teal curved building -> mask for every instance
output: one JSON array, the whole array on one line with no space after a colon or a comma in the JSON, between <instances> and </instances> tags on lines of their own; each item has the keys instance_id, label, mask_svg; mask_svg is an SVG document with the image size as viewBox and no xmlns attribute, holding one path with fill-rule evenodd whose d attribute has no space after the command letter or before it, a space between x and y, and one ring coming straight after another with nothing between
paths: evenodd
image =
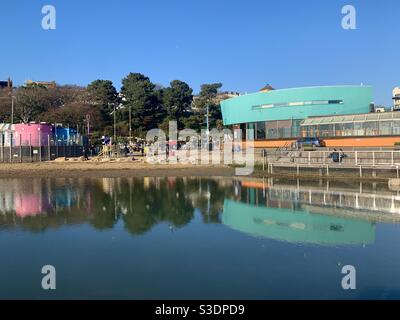
<instances>
[{"instance_id":1,"label":"teal curved building","mask_svg":"<svg viewBox=\"0 0 400 320\"><path fill-rule=\"evenodd\" d=\"M359 86L329 86L309 87L264 91L240 96L225 100L221 102L221 108L224 125L244 125L243 129L255 129L255 140L264 139L274 139L298 137L300 133L300 126L301 122L310 117L333 116L338 115L365 114L370 112L373 108L373 90L371 86L357 85Z\"/></svg>"},{"instance_id":2,"label":"teal curved building","mask_svg":"<svg viewBox=\"0 0 400 320\"><path fill-rule=\"evenodd\" d=\"M371 86L324 86L320 87L310 87L274 90L244 95L226 100L221 102L221 106L224 124L227 125L265 121L296 119L305 119L309 117L349 114L367 113L371 111L371 106L373 99L373 92Z\"/></svg>"}]
</instances>

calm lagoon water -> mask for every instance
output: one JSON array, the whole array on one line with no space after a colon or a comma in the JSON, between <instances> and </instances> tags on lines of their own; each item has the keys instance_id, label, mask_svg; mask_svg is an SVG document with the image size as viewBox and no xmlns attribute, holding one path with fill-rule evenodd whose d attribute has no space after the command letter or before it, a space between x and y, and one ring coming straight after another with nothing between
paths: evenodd
<instances>
[{"instance_id":1,"label":"calm lagoon water","mask_svg":"<svg viewBox=\"0 0 400 320\"><path fill-rule=\"evenodd\" d=\"M387 189L385 184L354 184L269 180L249 180L193 178L119 178L86 179L0 179L0 299L285 299L400 299L400 195ZM47 292L41 288L41 267L52 264L57 270L57 290ZM343 265L353 265L357 272L357 289L348 291L341 289L342 269Z\"/></svg>"}]
</instances>

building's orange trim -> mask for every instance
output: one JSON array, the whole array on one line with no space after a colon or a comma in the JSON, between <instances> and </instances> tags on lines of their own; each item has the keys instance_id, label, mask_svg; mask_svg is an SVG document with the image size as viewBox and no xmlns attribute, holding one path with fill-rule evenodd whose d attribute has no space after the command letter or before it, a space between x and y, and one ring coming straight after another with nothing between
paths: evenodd
<instances>
[{"instance_id":1,"label":"building's orange trim","mask_svg":"<svg viewBox=\"0 0 400 320\"><path fill-rule=\"evenodd\" d=\"M328 148L337 147L394 147L395 143L398 142L400 143L400 136L393 136L391 137L351 137L329 138L322 138ZM254 148L281 148L286 146L289 147L292 143L296 141L295 139L285 139L281 140L266 140L254 141ZM243 148L245 148L245 143L243 143Z\"/></svg>"},{"instance_id":2,"label":"building's orange trim","mask_svg":"<svg viewBox=\"0 0 400 320\"><path fill-rule=\"evenodd\" d=\"M266 140L254 141L254 148L277 148L286 146L290 146L293 142L297 141L292 139L290 140ZM243 145L244 145L245 148L245 142Z\"/></svg>"},{"instance_id":3,"label":"building's orange trim","mask_svg":"<svg viewBox=\"0 0 400 320\"><path fill-rule=\"evenodd\" d=\"M327 147L394 147L395 142L400 142L400 136L394 137L368 137L350 138L352 137L346 138L339 138L323 139Z\"/></svg>"}]
</instances>

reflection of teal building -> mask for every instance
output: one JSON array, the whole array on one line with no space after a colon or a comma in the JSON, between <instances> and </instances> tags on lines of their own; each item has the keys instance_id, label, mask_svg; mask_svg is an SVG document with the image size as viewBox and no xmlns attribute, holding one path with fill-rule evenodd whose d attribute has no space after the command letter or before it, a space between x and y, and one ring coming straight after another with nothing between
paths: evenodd
<instances>
[{"instance_id":1,"label":"reflection of teal building","mask_svg":"<svg viewBox=\"0 0 400 320\"><path fill-rule=\"evenodd\" d=\"M54 195L53 200L54 198L55 203L58 208L67 208L71 207L76 204L78 196L77 191L75 191L70 188L55 188Z\"/></svg>"},{"instance_id":2,"label":"reflection of teal building","mask_svg":"<svg viewBox=\"0 0 400 320\"><path fill-rule=\"evenodd\" d=\"M348 245L367 244L374 243L375 237L375 227L370 223L366 221L338 217L319 214L312 214L306 211L294 211L287 209L281 209L265 207L258 207L242 203L229 200L225 200L222 218L222 223L236 230L256 236L294 243L307 243L323 245Z\"/></svg>"}]
</instances>

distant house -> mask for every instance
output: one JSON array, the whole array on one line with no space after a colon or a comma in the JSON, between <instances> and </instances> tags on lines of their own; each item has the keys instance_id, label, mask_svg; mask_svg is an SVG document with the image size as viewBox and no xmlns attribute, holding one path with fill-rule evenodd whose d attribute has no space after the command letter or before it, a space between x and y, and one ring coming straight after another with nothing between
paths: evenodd
<instances>
[{"instance_id":1,"label":"distant house","mask_svg":"<svg viewBox=\"0 0 400 320\"><path fill-rule=\"evenodd\" d=\"M7 89L5 88L11 89L13 87L13 83L11 79L9 78L5 81L0 81L0 89Z\"/></svg>"},{"instance_id":2,"label":"distant house","mask_svg":"<svg viewBox=\"0 0 400 320\"><path fill-rule=\"evenodd\" d=\"M56 88L57 86L56 82L54 81L39 81L27 80L25 83L25 85L34 85L43 86L47 88Z\"/></svg>"},{"instance_id":3,"label":"distant house","mask_svg":"<svg viewBox=\"0 0 400 320\"><path fill-rule=\"evenodd\" d=\"M225 91L221 92L218 92L214 99L213 98L213 103L218 104L222 101L227 99L239 97L240 95L240 93L232 91ZM200 98L199 94L192 97L194 98L193 99L192 108L194 110L198 110L196 103Z\"/></svg>"},{"instance_id":4,"label":"distant house","mask_svg":"<svg viewBox=\"0 0 400 320\"><path fill-rule=\"evenodd\" d=\"M393 100L394 102L393 107L393 111L399 111L400 109L400 87L397 87L393 89Z\"/></svg>"},{"instance_id":5,"label":"distant house","mask_svg":"<svg viewBox=\"0 0 400 320\"><path fill-rule=\"evenodd\" d=\"M224 91L226 92L222 92L218 93L216 99L217 99L217 103L221 102L220 101L232 98L239 97L240 95L240 93L231 91Z\"/></svg>"}]
</instances>

